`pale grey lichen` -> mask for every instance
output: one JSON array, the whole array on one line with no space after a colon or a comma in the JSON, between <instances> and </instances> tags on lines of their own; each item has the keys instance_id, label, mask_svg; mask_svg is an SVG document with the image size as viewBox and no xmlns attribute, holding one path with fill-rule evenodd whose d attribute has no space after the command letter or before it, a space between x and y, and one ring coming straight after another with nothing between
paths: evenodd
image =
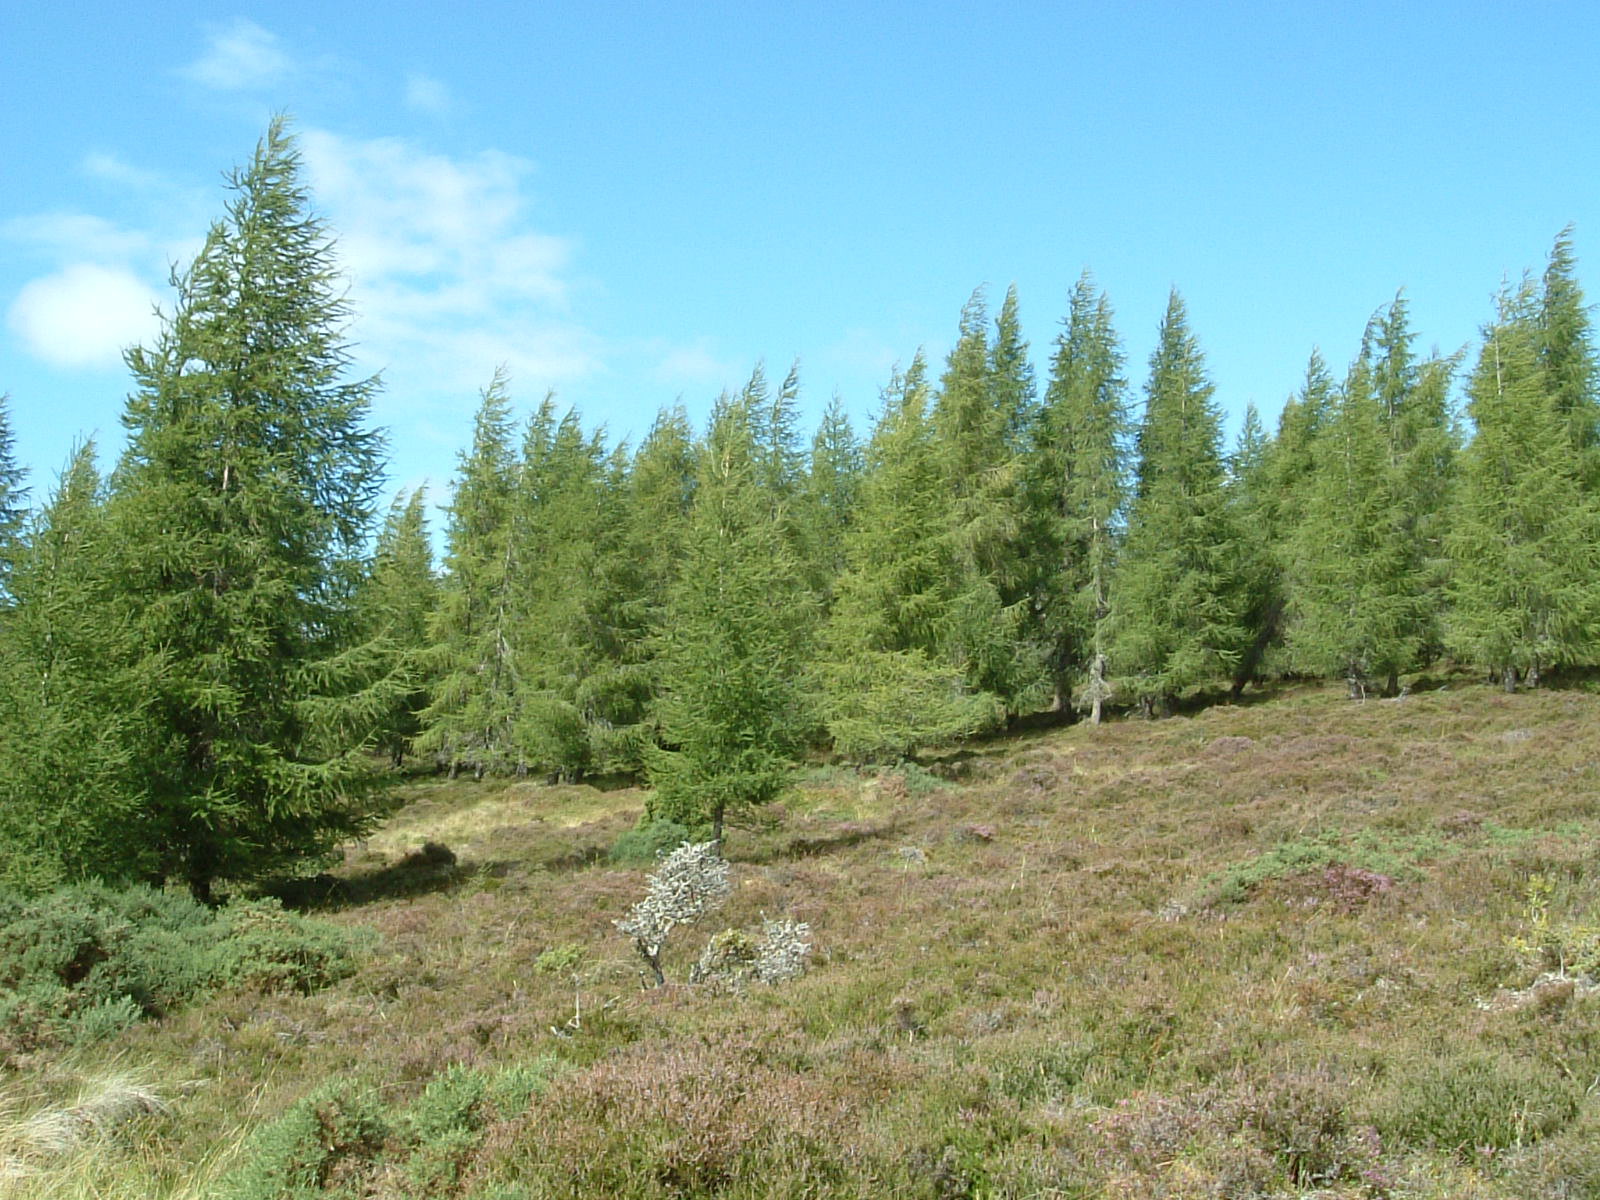
<instances>
[{"instance_id":1,"label":"pale grey lichen","mask_svg":"<svg viewBox=\"0 0 1600 1200\"><path fill-rule=\"evenodd\" d=\"M621 932L633 938L636 949L652 972L658 985L666 982L660 961L661 951L673 929L692 923L725 900L730 893L729 865L721 856L716 841L681 845L663 857L656 871L647 876L647 896L635 905L626 916L614 922Z\"/></svg>"}]
</instances>

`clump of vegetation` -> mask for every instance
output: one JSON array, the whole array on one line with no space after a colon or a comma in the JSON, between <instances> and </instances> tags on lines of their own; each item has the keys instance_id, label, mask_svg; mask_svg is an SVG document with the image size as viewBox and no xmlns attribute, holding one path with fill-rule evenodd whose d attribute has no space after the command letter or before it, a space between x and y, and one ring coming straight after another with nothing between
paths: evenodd
<instances>
[{"instance_id":1,"label":"clump of vegetation","mask_svg":"<svg viewBox=\"0 0 1600 1200\"><path fill-rule=\"evenodd\" d=\"M1585 1085L1564 1075L1556 1065L1532 1061L1509 1054L1478 1051L1397 1063L1384 1094L1373 1103L1372 1121L1386 1138L1398 1144L1428 1147L1462 1159L1487 1156L1540 1141L1567 1126L1577 1114Z\"/></svg>"},{"instance_id":2,"label":"clump of vegetation","mask_svg":"<svg viewBox=\"0 0 1600 1200\"><path fill-rule=\"evenodd\" d=\"M797 978L804 973L812 945L810 925L786 918L763 920L762 936L758 940L742 930L728 929L712 936L690 974L690 981L732 991L742 991L752 982L774 985Z\"/></svg>"},{"instance_id":3,"label":"clump of vegetation","mask_svg":"<svg viewBox=\"0 0 1600 1200\"><path fill-rule=\"evenodd\" d=\"M285 1197L365 1195L379 1177L395 1179L404 1195L432 1197L458 1195L463 1169L492 1123L516 1120L562 1068L559 1060L546 1057L491 1072L456 1064L434 1077L410 1105L396 1112L385 1106L377 1090L354 1081L324 1086L295 1104L284 1116L258 1132L247 1151L246 1161L224 1182L223 1193L229 1200L280 1200Z\"/></svg>"},{"instance_id":4,"label":"clump of vegetation","mask_svg":"<svg viewBox=\"0 0 1600 1200\"><path fill-rule=\"evenodd\" d=\"M1290 839L1248 860L1226 868L1207 880L1210 900L1221 903L1243 903L1264 883L1312 874L1319 875L1336 907L1351 911L1373 895L1389 890L1396 880L1418 878L1417 862L1438 852L1438 845L1429 836L1381 836L1364 830L1351 838L1336 832Z\"/></svg>"},{"instance_id":5,"label":"clump of vegetation","mask_svg":"<svg viewBox=\"0 0 1600 1200\"><path fill-rule=\"evenodd\" d=\"M287 912L274 900L240 901L214 911L184 895L138 887L122 890L85 883L34 898L0 897L0 1059L62 1042L85 1042L112 1035L146 1017L161 1016L216 988L237 987L262 992L311 992L352 974L361 939L349 930Z\"/></svg>"},{"instance_id":6,"label":"clump of vegetation","mask_svg":"<svg viewBox=\"0 0 1600 1200\"><path fill-rule=\"evenodd\" d=\"M1526 896L1527 901L1526 932L1510 939L1513 948L1536 959L1544 969L1562 980L1573 976L1592 982L1600 979L1600 926L1553 919L1551 913L1554 885L1550 877L1535 873L1528 881Z\"/></svg>"},{"instance_id":7,"label":"clump of vegetation","mask_svg":"<svg viewBox=\"0 0 1600 1200\"><path fill-rule=\"evenodd\" d=\"M647 895L615 924L620 931L633 939L635 949L652 973L657 985L666 983L660 956L670 933L677 927L694 923L708 911L725 901L731 890L728 862L719 854L717 842L684 844L663 857L657 870L647 877Z\"/></svg>"},{"instance_id":8,"label":"clump of vegetation","mask_svg":"<svg viewBox=\"0 0 1600 1200\"><path fill-rule=\"evenodd\" d=\"M613 844L609 856L612 863L620 866L641 865L653 863L692 839L692 832L688 827L670 819L646 817L639 825L622 834Z\"/></svg>"},{"instance_id":9,"label":"clump of vegetation","mask_svg":"<svg viewBox=\"0 0 1600 1200\"><path fill-rule=\"evenodd\" d=\"M615 923L620 931L633 938L635 949L651 972L658 987L666 982L660 954L672 929L693 923L724 902L731 891L728 863L721 856L715 842L685 844L662 858L658 869L647 878L648 895ZM766 920L759 940L738 929L727 929L712 937L688 975L691 982L740 991L751 982L775 984L800 976L811 949L810 925L790 919Z\"/></svg>"}]
</instances>

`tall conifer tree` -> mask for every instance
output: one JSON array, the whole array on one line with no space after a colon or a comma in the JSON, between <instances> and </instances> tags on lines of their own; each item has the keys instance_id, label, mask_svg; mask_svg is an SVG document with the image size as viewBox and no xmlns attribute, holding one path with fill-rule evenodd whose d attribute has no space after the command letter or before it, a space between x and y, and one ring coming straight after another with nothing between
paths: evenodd
<instances>
[{"instance_id":1,"label":"tall conifer tree","mask_svg":"<svg viewBox=\"0 0 1600 1200\"><path fill-rule=\"evenodd\" d=\"M397 695L381 721L378 740L394 767L399 768L421 728L421 713L429 703L428 666L430 631L440 588L433 567L433 554L426 519L426 489L419 487L394 499L377 541L371 571L362 588L360 600L367 636L380 640L407 686Z\"/></svg>"},{"instance_id":2,"label":"tall conifer tree","mask_svg":"<svg viewBox=\"0 0 1600 1200\"><path fill-rule=\"evenodd\" d=\"M25 486L26 473L16 462L14 452L14 438L9 415L9 395L0 394L0 611L4 608L10 593L9 580L21 549L21 539L28 512L27 491Z\"/></svg>"},{"instance_id":3,"label":"tall conifer tree","mask_svg":"<svg viewBox=\"0 0 1600 1200\"><path fill-rule=\"evenodd\" d=\"M247 167L231 176L232 198L189 270L175 277L176 305L155 343L128 353L136 388L124 415L130 443L113 481L113 512L126 553L116 572L127 614L149 659L166 664L153 700L169 736L145 764L161 874L183 877L198 897L209 898L212 880L276 869L324 852L339 839L368 828L373 818L363 752L391 688L372 690L374 659L350 646L357 616L352 600L379 483L381 438L365 425L377 379L351 379L343 330L348 314L327 233L309 208L294 141L281 119L274 120Z\"/></svg>"},{"instance_id":4,"label":"tall conifer tree","mask_svg":"<svg viewBox=\"0 0 1600 1200\"><path fill-rule=\"evenodd\" d=\"M1571 360L1545 354L1547 334L1534 288L1526 282L1520 290L1504 292L1468 386L1468 410L1476 432L1463 457L1463 476L1450 545L1453 560L1449 644L1457 655L1497 673L1511 691L1522 677L1536 682L1543 670L1575 662L1592 662L1600 625L1600 499L1585 486L1589 467L1584 423L1573 420L1583 401L1571 389Z\"/></svg>"},{"instance_id":5,"label":"tall conifer tree","mask_svg":"<svg viewBox=\"0 0 1600 1200\"><path fill-rule=\"evenodd\" d=\"M520 696L514 648L516 611L514 590L519 562L514 523L520 472L505 376L499 371L482 396L470 449L461 455L450 508L444 564L446 572L432 626L432 701L421 715L423 732L415 741L417 751L434 754L454 772L464 766L480 774L505 770L519 762L514 736Z\"/></svg>"},{"instance_id":6,"label":"tall conifer tree","mask_svg":"<svg viewBox=\"0 0 1600 1200\"><path fill-rule=\"evenodd\" d=\"M1115 331L1109 301L1085 271L1073 289L1063 332L1058 336L1044 403L1035 420L1029 475L1030 516L1033 544L1042 549L1036 569L1036 610L1047 650L1057 709L1069 708L1075 685L1081 686L1081 702L1097 724L1110 691L1107 654L1112 580L1128 484L1126 387L1123 353Z\"/></svg>"},{"instance_id":7,"label":"tall conifer tree","mask_svg":"<svg viewBox=\"0 0 1600 1200\"><path fill-rule=\"evenodd\" d=\"M974 688L962 665L952 657L946 639L946 618L954 599L957 566L946 530L948 503L938 445L930 415L925 361L919 352L903 375L897 370L883 394L883 407L867 449L857 514L844 540L845 569L838 578L818 669L824 718L836 746L849 756L869 759L908 754L921 744L947 740L991 726L1003 714L998 698Z\"/></svg>"},{"instance_id":8,"label":"tall conifer tree","mask_svg":"<svg viewBox=\"0 0 1600 1200\"><path fill-rule=\"evenodd\" d=\"M112 559L118 547L107 519L92 443L75 452L56 490L18 545L12 603L0 632L0 885L34 891L68 881L97 878L111 882L141 881L159 868L158 831L149 824L144 760L160 743L150 720L153 673L140 664L135 633L111 601Z\"/></svg>"},{"instance_id":9,"label":"tall conifer tree","mask_svg":"<svg viewBox=\"0 0 1600 1200\"><path fill-rule=\"evenodd\" d=\"M1226 498L1219 415L1198 341L1189 329L1185 306L1175 290L1171 295L1152 357L1144 417L1138 432L1138 474L1126 541L1115 582L1113 664L1149 712L1166 709L1182 690L1229 673L1237 660L1242 639L1236 538Z\"/></svg>"},{"instance_id":10,"label":"tall conifer tree","mask_svg":"<svg viewBox=\"0 0 1600 1200\"><path fill-rule=\"evenodd\" d=\"M1333 409L1314 443L1315 473L1306 502L1306 512L1292 542L1292 607L1289 637L1292 660L1299 669L1315 674L1340 676L1348 680L1352 697L1364 696L1375 679L1389 685L1416 661L1420 638L1419 607L1424 603L1404 526L1405 509L1395 490L1401 476L1391 467L1391 447L1381 393L1372 383L1370 353L1364 352L1356 361Z\"/></svg>"},{"instance_id":11,"label":"tall conifer tree","mask_svg":"<svg viewBox=\"0 0 1600 1200\"><path fill-rule=\"evenodd\" d=\"M684 569L673 587L657 638L660 648L661 725L663 747L650 755L647 766L654 789L651 814L693 825L710 824L712 838L720 841L727 818L770 801L782 792L812 724L805 707L804 671L810 660L811 599L764 487L751 398L748 394L720 400L699 453L698 483L686 539Z\"/></svg>"}]
</instances>

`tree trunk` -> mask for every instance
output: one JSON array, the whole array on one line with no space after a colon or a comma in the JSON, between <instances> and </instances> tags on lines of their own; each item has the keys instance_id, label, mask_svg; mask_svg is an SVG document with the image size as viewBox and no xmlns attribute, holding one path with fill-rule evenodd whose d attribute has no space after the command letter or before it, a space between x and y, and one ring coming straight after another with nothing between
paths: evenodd
<instances>
[{"instance_id":1,"label":"tree trunk","mask_svg":"<svg viewBox=\"0 0 1600 1200\"><path fill-rule=\"evenodd\" d=\"M1501 682L1504 691L1508 694L1514 694L1517 690L1519 676L1518 669L1513 665L1507 665L1502 669Z\"/></svg>"}]
</instances>

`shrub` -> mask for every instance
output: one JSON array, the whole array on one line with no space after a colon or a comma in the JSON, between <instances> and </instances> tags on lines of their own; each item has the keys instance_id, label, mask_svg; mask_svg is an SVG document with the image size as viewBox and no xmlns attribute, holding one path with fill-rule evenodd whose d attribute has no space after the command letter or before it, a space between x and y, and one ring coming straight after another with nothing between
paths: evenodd
<instances>
[{"instance_id":1,"label":"shrub","mask_svg":"<svg viewBox=\"0 0 1600 1200\"><path fill-rule=\"evenodd\" d=\"M549 947L538 955L533 964L534 970L540 974L568 974L576 972L585 959L585 952L581 947L571 944Z\"/></svg>"},{"instance_id":2,"label":"shrub","mask_svg":"<svg viewBox=\"0 0 1600 1200\"><path fill-rule=\"evenodd\" d=\"M65 1040L84 1041L110 1036L143 1017L161 1015L220 985L308 992L352 973L357 940L341 928L284 912L276 901L245 902L214 911L183 895L138 887L122 890L87 883L35 898L0 897L0 1061Z\"/></svg>"},{"instance_id":3,"label":"shrub","mask_svg":"<svg viewBox=\"0 0 1600 1200\"><path fill-rule=\"evenodd\" d=\"M260 1130L252 1140L245 1164L225 1180L222 1191L227 1200L307 1200L320 1195L341 1176L364 1174L381 1155L392 1130L375 1095L355 1085L343 1082L326 1086L293 1106L283 1117Z\"/></svg>"},{"instance_id":4,"label":"shrub","mask_svg":"<svg viewBox=\"0 0 1600 1200\"><path fill-rule=\"evenodd\" d=\"M729 866L721 856L716 842L686 843L663 857L657 870L647 877L647 896L631 909L627 916L614 923L621 932L633 938L636 950L652 972L658 985L666 982L659 956L673 928L695 922L706 912L723 902L730 893Z\"/></svg>"},{"instance_id":5,"label":"shrub","mask_svg":"<svg viewBox=\"0 0 1600 1200\"><path fill-rule=\"evenodd\" d=\"M409 1185L404 1194L430 1197L455 1194L466 1167L492 1122L518 1119L561 1067L557 1059L545 1057L489 1074L457 1063L436 1076L398 1117L391 1116L372 1089L347 1081L323 1087L294 1105L283 1117L260 1130L251 1141L245 1162L224 1181L222 1193L228 1200L308 1200L315 1197L393 1194L380 1185L398 1171Z\"/></svg>"},{"instance_id":6,"label":"shrub","mask_svg":"<svg viewBox=\"0 0 1600 1200\"><path fill-rule=\"evenodd\" d=\"M298 992L305 995L352 975L356 965L356 940L348 930L285 911L277 900L266 898L228 906L218 918L223 931L213 955L212 977L216 982L264 992Z\"/></svg>"},{"instance_id":7,"label":"shrub","mask_svg":"<svg viewBox=\"0 0 1600 1200\"><path fill-rule=\"evenodd\" d=\"M435 1196L455 1185L467 1154L474 1148L485 1121L484 1107L489 1083L482 1072L456 1064L434 1079L406 1112L402 1126L409 1140L414 1144L406 1162L405 1173L422 1195Z\"/></svg>"},{"instance_id":8,"label":"shrub","mask_svg":"<svg viewBox=\"0 0 1600 1200\"><path fill-rule=\"evenodd\" d=\"M1415 864L1437 852L1440 845L1429 837L1396 835L1387 839L1365 830L1350 838L1332 832L1310 837L1298 837L1284 842L1244 862L1237 863L1207 878L1212 902L1241 903L1269 881L1337 869L1326 878L1330 887L1352 883L1363 875L1376 884L1375 876L1385 876L1391 885L1395 880L1416 878L1419 874Z\"/></svg>"},{"instance_id":9,"label":"shrub","mask_svg":"<svg viewBox=\"0 0 1600 1200\"><path fill-rule=\"evenodd\" d=\"M704 948L697 964L691 969L690 982L709 984L717 988L740 991L753 982L775 985L798 977L804 973L811 945L809 924L785 918L777 920L764 919L762 936L759 942L741 930L727 929L713 936Z\"/></svg>"},{"instance_id":10,"label":"shrub","mask_svg":"<svg viewBox=\"0 0 1600 1200\"><path fill-rule=\"evenodd\" d=\"M1539 965L1565 978L1570 974L1592 979L1600 978L1600 927L1552 920L1550 911L1555 887L1548 877L1536 874L1530 877L1527 887L1527 932L1510 940L1512 948L1539 961Z\"/></svg>"},{"instance_id":11,"label":"shrub","mask_svg":"<svg viewBox=\"0 0 1600 1200\"><path fill-rule=\"evenodd\" d=\"M647 819L638 826L622 834L612 846L609 857L612 863L618 865L641 865L655 862L691 839L691 831L685 826L669 819Z\"/></svg>"}]
</instances>

